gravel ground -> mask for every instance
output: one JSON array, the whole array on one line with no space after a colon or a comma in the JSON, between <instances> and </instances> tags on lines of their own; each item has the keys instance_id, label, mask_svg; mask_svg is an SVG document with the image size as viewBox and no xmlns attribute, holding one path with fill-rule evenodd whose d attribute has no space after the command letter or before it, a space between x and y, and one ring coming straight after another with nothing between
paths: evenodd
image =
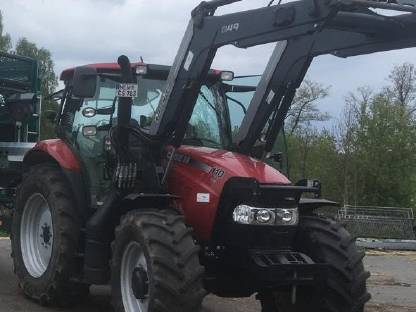
<instances>
[{"instance_id":1,"label":"gravel ground","mask_svg":"<svg viewBox=\"0 0 416 312\"><path fill-rule=\"evenodd\" d=\"M372 301L367 307L366 312L416 312L416 252L381 252L369 251L365 261L367 269L373 273L369 281L370 291L373 297ZM6 240L0 240L0 312L49 312L60 311L83 312L108 312L112 311L109 301L110 291L108 287L93 287L92 294L87 302L82 303L77 307L69 310L49 309L41 307L24 297L17 286L16 279L13 274L10 256L10 242ZM212 296L208 296L205 300L203 306L203 312L253 312L260 311L259 305L253 298L245 299L223 299Z\"/></svg>"}]
</instances>

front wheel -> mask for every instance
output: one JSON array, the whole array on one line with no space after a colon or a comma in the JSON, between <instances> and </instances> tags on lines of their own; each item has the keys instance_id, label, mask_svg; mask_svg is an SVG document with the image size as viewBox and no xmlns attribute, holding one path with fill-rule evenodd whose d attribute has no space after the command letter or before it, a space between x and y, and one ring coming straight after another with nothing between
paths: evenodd
<instances>
[{"instance_id":1,"label":"front wheel","mask_svg":"<svg viewBox=\"0 0 416 312\"><path fill-rule=\"evenodd\" d=\"M370 274L364 270L363 261L364 254L357 250L354 240L344 227L332 220L315 216L306 216L301 218L297 240L298 250L310 256L315 262L329 264L330 268L322 290L318 291L315 287L298 287L296 304L292 304L291 291L264 292L259 294L263 312L304 312L309 311L332 312L364 312L365 303L370 299L366 286L366 281Z\"/></svg>"},{"instance_id":2,"label":"front wheel","mask_svg":"<svg viewBox=\"0 0 416 312\"><path fill-rule=\"evenodd\" d=\"M19 284L25 294L29 297L36 300L45 305L52 305L69 306L75 304L88 295L90 286L74 281L79 274L79 268L77 264L78 244L80 229L80 220L73 197L72 193L60 168L52 164L41 164L32 167L18 188L16 200L16 209L13 217L12 234L12 254L15 272L19 280Z\"/></svg>"},{"instance_id":3,"label":"front wheel","mask_svg":"<svg viewBox=\"0 0 416 312\"><path fill-rule=\"evenodd\" d=\"M131 211L123 217L120 225L116 230L113 246L112 273L112 293L114 310L120 312L189 312L198 311L205 293L202 284L203 269L199 263L198 248L196 247L189 230L184 223L183 218L170 211L149 210L143 211Z\"/></svg>"}]
</instances>

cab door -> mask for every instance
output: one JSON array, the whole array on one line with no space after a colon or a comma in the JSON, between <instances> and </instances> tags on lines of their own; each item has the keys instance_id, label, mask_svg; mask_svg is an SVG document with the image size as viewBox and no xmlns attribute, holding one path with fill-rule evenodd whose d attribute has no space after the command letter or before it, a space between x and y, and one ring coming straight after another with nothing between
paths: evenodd
<instances>
[{"instance_id":1,"label":"cab door","mask_svg":"<svg viewBox=\"0 0 416 312\"><path fill-rule=\"evenodd\" d=\"M61 120L61 127L64 131L65 138L79 156L85 173L84 176L88 183L90 195L98 202L103 198L110 187L111 183L106 171L106 161L105 140L109 133L115 106L115 83L109 80L99 78L100 82L95 97L87 99L80 99L70 96L65 100L64 109Z\"/></svg>"}]
</instances>

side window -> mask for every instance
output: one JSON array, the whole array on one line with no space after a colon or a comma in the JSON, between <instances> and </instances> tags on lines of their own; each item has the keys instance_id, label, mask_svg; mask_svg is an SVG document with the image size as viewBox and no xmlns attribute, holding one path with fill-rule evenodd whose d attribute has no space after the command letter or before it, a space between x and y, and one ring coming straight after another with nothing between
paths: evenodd
<instances>
[{"instance_id":1,"label":"side window","mask_svg":"<svg viewBox=\"0 0 416 312\"><path fill-rule=\"evenodd\" d=\"M196 145L211 147L218 147L222 145L218 116L218 112L216 110L214 96L212 92L207 86L202 86L200 95L194 108L194 110L190 120L185 139L187 143L192 143L193 140Z\"/></svg>"},{"instance_id":2,"label":"side window","mask_svg":"<svg viewBox=\"0 0 416 312\"><path fill-rule=\"evenodd\" d=\"M230 121L233 139L234 140L238 132L255 92L253 91L249 91L245 88L234 88L233 91L226 93L229 112L230 112ZM274 143L272 151L272 157L265 160L269 165L279 170L286 175L288 174L288 166L287 153L286 138L283 130L278 135ZM260 76L248 76L246 77L237 78L228 84L235 86L240 86L255 87L259 84ZM264 134L269 126L267 124L263 132ZM263 144L260 141L259 144Z\"/></svg>"},{"instance_id":3,"label":"side window","mask_svg":"<svg viewBox=\"0 0 416 312\"><path fill-rule=\"evenodd\" d=\"M230 122L232 134L232 138L234 142L234 139L237 134L243 120L245 116L247 110L254 95L254 91L249 91L245 92L226 92L227 99L230 118ZM246 77L236 78L229 84L236 86L257 86L260 76L253 76L251 77Z\"/></svg>"}]
</instances>

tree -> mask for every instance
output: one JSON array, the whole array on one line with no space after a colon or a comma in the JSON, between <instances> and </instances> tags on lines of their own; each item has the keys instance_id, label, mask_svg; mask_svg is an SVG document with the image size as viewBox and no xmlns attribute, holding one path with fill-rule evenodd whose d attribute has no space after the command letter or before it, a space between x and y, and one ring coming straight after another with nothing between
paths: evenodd
<instances>
[{"instance_id":1,"label":"tree","mask_svg":"<svg viewBox=\"0 0 416 312\"><path fill-rule=\"evenodd\" d=\"M41 117L41 133L42 139L54 137L54 125L46 118L44 113L48 110L56 110L56 104L53 100L48 100L48 96L54 92L58 84L57 76L54 71L54 63L50 51L44 48L38 48L36 44L29 41L25 38L20 38L17 43L15 50L16 54L33 58L37 60L39 64L39 76L41 80L41 94L43 99L42 106L43 113Z\"/></svg>"},{"instance_id":2,"label":"tree","mask_svg":"<svg viewBox=\"0 0 416 312\"><path fill-rule=\"evenodd\" d=\"M350 95L347 100L347 108L342 121L343 126L340 137L340 150L342 162L339 167L343 169L344 179L344 203L359 205L399 206L404 207L411 206L414 199L414 195L416 171L416 126L414 118L409 114L410 92L395 78L390 85L377 94L366 88L361 88L357 94ZM398 77L397 66L389 77ZM414 83L406 78L408 86Z\"/></svg>"},{"instance_id":3,"label":"tree","mask_svg":"<svg viewBox=\"0 0 416 312\"><path fill-rule=\"evenodd\" d=\"M322 182L323 188L323 196L340 201L342 194L342 183L341 179L342 175L338 174L339 170L339 154L337 150L336 137L330 132L325 130L321 131L312 127L303 127L293 134L289 134L287 138L288 142L289 171L290 179L294 182L305 178L314 179L318 179Z\"/></svg>"},{"instance_id":4,"label":"tree","mask_svg":"<svg viewBox=\"0 0 416 312\"><path fill-rule=\"evenodd\" d=\"M347 97L344 111L333 132L315 129L310 121L296 123L292 121L288 137L288 146L290 170L290 178L295 181L301 178L319 178L322 182L324 195L343 204L412 207L416 204L416 113L416 73L414 65L406 63L393 69L389 77L389 85L377 92L368 87L362 87ZM315 99L310 92L303 96L303 100L296 103L309 103L309 99ZM291 112L299 112L303 106L299 104L298 109ZM296 121L296 113L289 117Z\"/></svg>"},{"instance_id":5,"label":"tree","mask_svg":"<svg viewBox=\"0 0 416 312\"><path fill-rule=\"evenodd\" d=\"M325 121L329 119L329 115L320 111L317 107L317 102L322 99L328 96L329 89L316 82L306 79L298 90L293 101L291 108L288 113L286 119L286 127L291 135L300 127L304 124L307 124L313 121Z\"/></svg>"},{"instance_id":6,"label":"tree","mask_svg":"<svg viewBox=\"0 0 416 312\"><path fill-rule=\"evenodd\" d=\"M11 49L12 45L11 43L11 39L10 35L6 33L4 34L3 35L4 30L3 23L3 18L1 10L0 13L0 52L7 52Z\"/></svg>"},{"instance_id":7,"label":"tree","mask_svg":"<svg viewBox=\"0 0 416 312\"><path fill-rule=\"evenodd\" d=\"M386 88L387 92L393 97L393 99L403 106L407 106L410 108L414 109L414 102L416 98L416 70L414 65L409 63L405 63L399 66L395 66L390 75L389 74L389 79L392 85Z\"/></svg>"},{"instance_id":8,"label":"tree","mask_svg":"<svg viewBox=\"0 0 416 312\"><path fill-rule=\"evenodd\" d=\"M41 92L43 96L47 96L53 93L57 87L58 83L57 77L54 71L54 63L50 51L44 48L38 48L35 43L30 42L25 38L20 38L17 43L15 50L16 54L33 58L39 61L39 74L42 81L41 86Z\"/></svg>"}]
</instances>

